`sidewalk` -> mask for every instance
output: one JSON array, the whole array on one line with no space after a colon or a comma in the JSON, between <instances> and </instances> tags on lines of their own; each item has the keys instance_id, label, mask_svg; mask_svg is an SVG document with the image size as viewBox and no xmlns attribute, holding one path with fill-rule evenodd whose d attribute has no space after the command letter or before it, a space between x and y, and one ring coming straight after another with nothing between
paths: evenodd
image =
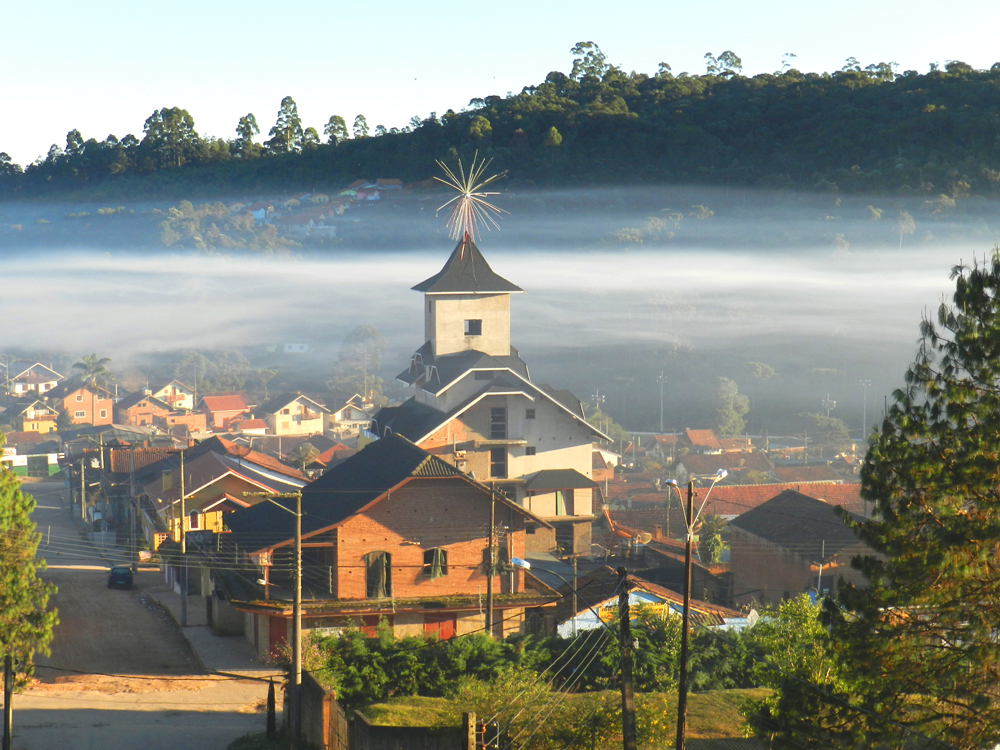
<instances>
[{"instance_id":1,"label":"sidewalk","mask_svg":"<svg viewBox=\"0 0 1000 750\"><path fill-rule=\"evenodd\" d=\"M271 676L279 677L282 673L277 667L264 664L256 655L251 645L241 636L217 636L212 633L208 625L204 598L200 596L188 596L187 627L181 627L181 596L166 583L158 569L147 568L136 575L136 587L167 610L182 634L188 641L197 660L206 672L234 674L242 676L261 678Z\"/></svg>"}]
</instances>

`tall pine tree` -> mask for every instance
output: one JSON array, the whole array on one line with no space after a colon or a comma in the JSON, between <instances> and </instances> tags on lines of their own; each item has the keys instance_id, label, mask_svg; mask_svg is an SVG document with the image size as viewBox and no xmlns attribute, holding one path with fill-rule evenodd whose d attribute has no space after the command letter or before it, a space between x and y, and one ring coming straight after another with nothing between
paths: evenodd
<instances>
[{"instance_id":1,"label":"tall pine tree","mask_svg":"<svg viewBox=\"0 0 1000 750\"><path fill-rule=\"evenodd\" d=\"M0 469L0 653L12 656L18 673L30 674L33 654L39 652L47 654L54 626L58 623L56 610L46 610L49 598L56 592L55 586L40 579L37 573L45 568L45 563L35 557L40 538L30 517L35 505L33 498L21 491L19 479L7 468Z\"/></svg>"},{"instance_id":2,"label":"tall pine tree","mask_svg":"<svg viewBox=\"0 0 1000 750\"><path fill-rule=\"evenodd\" d=\"M860 537L877 553L854 562L868 576L868 588L844 587L838 606L827 606L827 620L843 666L852 672L853 702L864 711L844 708L827 716L826 729L854 738L856 746L905 745L904 727L964 749L990 747L1000 741L1000 478L1000 253L995 249L991 258L951 271L956 285L952 304L941 304L936 320L923 320L919 352L871 444L862 475L862 495L876 506L874 519L856 525Z\"/></svg>"}]
</instances>

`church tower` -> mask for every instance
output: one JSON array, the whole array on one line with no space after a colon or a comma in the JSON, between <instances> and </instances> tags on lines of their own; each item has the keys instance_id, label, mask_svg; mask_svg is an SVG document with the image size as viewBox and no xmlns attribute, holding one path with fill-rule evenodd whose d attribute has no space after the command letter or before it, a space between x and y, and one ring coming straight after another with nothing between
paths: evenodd
<instances>
[{"instance_id":1,"label":"church tower","mask_svg":"<svg viewBox=\"0 0 1000 750\"><path fill-rule=\"evenodd\" d=\"M433 358L474 350L493 356L506 357L511 355L510 330L510 295L524 291L494 272L467 232L460 241L440 272L411 288L425 294L425 340L430 343Z\"/></svg>"}]
</instances>

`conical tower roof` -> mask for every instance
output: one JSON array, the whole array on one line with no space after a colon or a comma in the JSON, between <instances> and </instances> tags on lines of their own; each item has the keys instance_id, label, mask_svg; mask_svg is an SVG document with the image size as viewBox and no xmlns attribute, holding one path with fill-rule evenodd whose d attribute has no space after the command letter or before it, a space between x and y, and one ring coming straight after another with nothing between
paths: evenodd
<instances>
[{"instance_id":1,"label":"conical tower roof","mask_svg":"<svg viewBox=\"0 0 1000 750\"><path fill-rule=\"evenodd\" d=\"M500 276L493 271L467 232L458 244L441 271L411 289L429 294L467 294L520 293L522 289Z\"/></svg>"}]
</instances>

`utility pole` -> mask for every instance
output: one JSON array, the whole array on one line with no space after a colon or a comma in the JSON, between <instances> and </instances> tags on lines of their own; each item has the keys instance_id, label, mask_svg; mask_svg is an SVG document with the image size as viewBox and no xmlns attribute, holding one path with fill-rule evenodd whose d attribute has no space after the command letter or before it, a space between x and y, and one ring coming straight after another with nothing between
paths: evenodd
<instances>
[{"instance_id":1,"label":"utility pole","mask_svg":"<svg viewBox=\"0 0 1000 750\"><path fill-rule=\"evenodd\" d=\"M869 379L861 379L859 382L863 390L863 409L862 432L862 442L865 442L867 435L867 416L866 412L867 406L867 390L872 385L872 381Z\"/></svg>"},{"instance_id":2,"label":"utility pole","mask_svg":"<svg viewBox=\"0 0 1000 750\"><path fill-rule=\"evenodd\" d=\"M80 517L82 521L86 522L86 516L85 503L86 497L85 474L85 454L80 461L80 504L81 506Z\"/></svg>"},{"instance_id":3,"label":"utility pole","mask_svg":"<svg viewBox=\"0 0 1000 750\"><path fill-rule=\"evenodd\" d=\"M290 746L291 750L299 750L301 742L301 703L302 657L301 625L302 621L302 571L301 538L302 498L301 491L287 493L263 492L255 493L243 493L245 497L262 497L295 516L295 534L294 539L296 564L295 585L293 604L292 685L289 692L290 702L289 722ZM296 510L293 512L282 504L274 502L278 499L292 499L296 499Z\"/></svg>"},{"instance_id":4,"label":"utility pole","mask_svg":"<svg viewBox=\"0 0 1000 750\"><path fill-rule=\"evenodd\" d=\"M11 654L6 654L4 658L4 715L3 750L11 750L12 744L12 707L13 685L13 663Z\"/></svg>"},{"instance_id":5,"label":"utility pole","mask_svg":"<svg viewBox=\"0 0 1000 750\"><path fill-rule=\"evenodd\" d=\"M687 532L686 537L682 624L678 698L677 731L675 750L684 750L686 725L687 676L688 642L690 600L692 556L693 528L694 522L694 483L693 479L688 482L687 499L685 514Z\"/></svg>"},{"instance_id":6,"label":"utility pole","mask_svg":"<svg viewBox=\"0 0 1000 750\"><path fill-rule=\"evenodd\" d=\"M619 576L619 604L620 644L622 655L621 674L623 750L637 750L635 723L635 707L633 683L633 644L630 626L629 597L629 585L626 567L619 567L617 572Z\"/></svg>"},{"instance_id":7,"label":"utility pole","mask_svg":"<svg viewBox=\"0 0 1000 750\"><path fill-rule=\"evenodd\" d=\"M577 626L576 617L578 609L577 594L578 560L576 552L572 553L572 567L573 575L571 591L572 589L572 611L571 615L573 619L573 636L576 637L577 633Z\"/></svg>"},{"instance_id":8,"label":"utility pole","mask_svg":"<svg viewBox=\"0 0 1000 750\"><path fill-rule=\"evenodd\" d=\"M184 453L183 448L180 453L180 516L179 521L181 553L181 571L182 575L181 588L181 626L186 628L188 624L187 609L187 587L188 583L187 576L186 537L184 526L186 516L185 501L184 460Z\"/></svg>"},{"instance_id":9,"label":"utility pole","mask_svg":"<svg viewBox=\"0 0 1000 750\"><path fill-rule=\"evenodd\" d=\"M488 541L489 546L488 553L487 580L487 600L485 620L485 630L488 635L492 637L493 633L494 610L493 606L494 584L494 577L496 562L495 514L495 494L491 494L491 499L490 522Z\"/></svg>"},{"instance_id":10,"label":"utility pole","mask_svg":"<svg viewBox=\"0 0 1000 750\"><path fill-rule=\"evenodd\" d=\"M130 500L129 504L130 522L130 532L132 547L132 570L134 576L138 571L138 544L136 536L136 509L135 486L134 461L134 448L130 448Z\"/></svg>"},{"instance_id":11,"label":"utility pole","mask_svg":"<svg viewBox=\"0 0 1000 750\"><path fill-rule=\"evenodd\" d=\"M662 369L658 379L660 386L660 434L663 434L664 430L664 383L668 380Z\"/></svg>"}]
</instances>

